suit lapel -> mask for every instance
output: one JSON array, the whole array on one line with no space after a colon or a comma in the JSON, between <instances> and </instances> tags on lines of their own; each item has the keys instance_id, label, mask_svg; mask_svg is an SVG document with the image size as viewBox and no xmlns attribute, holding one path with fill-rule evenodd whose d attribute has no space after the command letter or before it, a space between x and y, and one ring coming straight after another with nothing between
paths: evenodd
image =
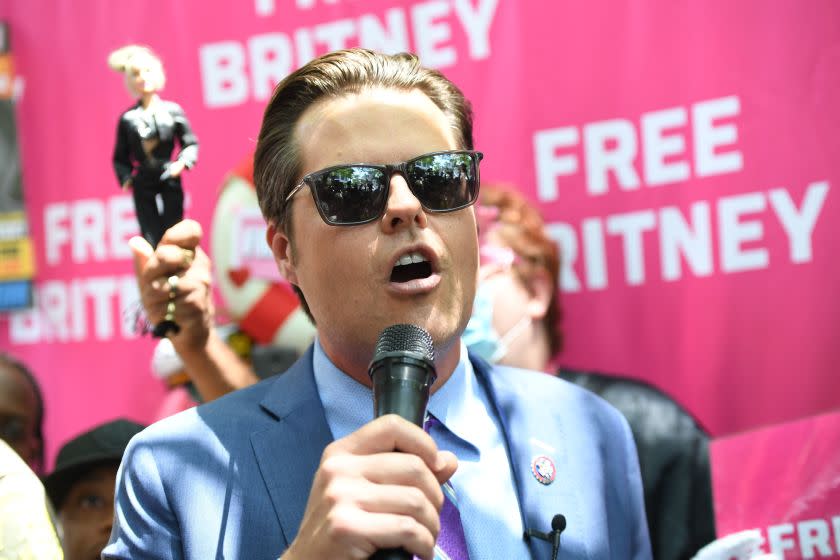
<instances>
[{"instance_id":1,"label":"suit lapel","mask_svg":"<svg viewBox=\"0 0 840 560\"><path fill-rule=\"evenodd\" d=\"M260 404L264 411L278 420L268 428L251 434L251 441L260 471L272 502L288 546L297 534L307 502L314 474L318 467L323 449L333 440L316 387L312 370L312 346L288 371L279 376Z\"/></svg>"},{"instance_id":2,"label":"suit lapel","mask_svg":"<svg viewBox=\"0 0 840 560\"><path fill-rule=\"evenodd\" d=\"M566 426L560 425L550 406L540 408L532 401L527 405L514 388L503 386L486 362L471 355L471 360L478 379L486 391L493 410L500 421L511 467L524 527L545 533L550 531L552 518L555 514L564 514L569 523L573 523L578 500L577 490L566 483L564 478L570 458L566 449L562 447L564 442L563 431ZM532 461L539 456L549 457L554 464L556 477L553 482L547 485L540 483L532 472ZM533 538L529 542L532 559L550 560L552 544ZM581 553L578 546L561 538L561 551ZM584 552L581 556L573 555L569 557L586 557Z\"/></svg>"}]
</instances>

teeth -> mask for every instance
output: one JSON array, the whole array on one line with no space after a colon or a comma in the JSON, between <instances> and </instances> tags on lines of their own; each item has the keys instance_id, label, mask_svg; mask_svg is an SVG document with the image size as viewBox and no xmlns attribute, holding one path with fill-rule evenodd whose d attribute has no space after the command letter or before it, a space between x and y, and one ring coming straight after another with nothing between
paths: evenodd
<instances>
[{"instance_id":1,"label":"teeth","mask_svg":"<svg viewBox=\"0 0 840 560\"><path fill-rule=\"evenodd\" d=\"M396 265L408 265L414 263L418 263L428 261L423 255L418 252L411 252L413 253L406 254L400 257Z\"/></svg>"}]
</instances>

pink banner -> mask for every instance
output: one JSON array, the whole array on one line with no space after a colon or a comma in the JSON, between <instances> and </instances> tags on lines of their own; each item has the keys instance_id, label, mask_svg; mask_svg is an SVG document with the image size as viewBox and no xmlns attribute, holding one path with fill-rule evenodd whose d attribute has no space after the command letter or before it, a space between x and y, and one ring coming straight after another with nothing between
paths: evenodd
<instances>
[{"instance_id":1,"label":"pink banner","mask_svg":"<svg viewBox=\"0 0 840 560\"><path fill-rule=\"evenodd\" d=\"M762 550L777 555L780 560L817 558L840 558L840 428L840 411L757 430L713 441L710 449L714 490L717 532L721 536L745 530L759 529L764 541Z\"/></svg>"},{"instance_id":2,"label":"pink banner","mask_svg":"<svg viewBox=\"0 0 840 560\"><path fill-rule=\"evenodd\" d=\"M104 62L112 49L133 42L151 45L162 57L169 77L163 96L182 105L200 141L199 164L184 177L188 216L201 221L211 238L213 210L224 178L253 150L263 108L274 84L302 62L331 49L359 45L390 51L412 50L460 84L475 106L477 148L485 152L483 180L514 182L541 207L564 254L565 364L644 378L676 397L716 434L793 419L840 405L833 378L840 353L833 338L840 320L839 201L835 192L840 176L840 4L829 0L678 3L642 1L540 2L533 0L261 0L211 3L187 0L154 6L142 1L7 0L0 7L0 18L8 21L19 75L18 114L28 215L36 252L36 311L0 316L0 345L30 364L44 384L47 398L47 434L51 451L63 439L98 420L123 414L147 422L164 392L149 372L151 340L134 338L122 321L124 311L136 298L126 239L137 231L131 199L119 190L110 163L118 115L131 104L121 79ZM252 216L242 212L235 220L251 228ZM241 255L238 265L255 264L250 253Z\"/></svg>"}]
</instances>

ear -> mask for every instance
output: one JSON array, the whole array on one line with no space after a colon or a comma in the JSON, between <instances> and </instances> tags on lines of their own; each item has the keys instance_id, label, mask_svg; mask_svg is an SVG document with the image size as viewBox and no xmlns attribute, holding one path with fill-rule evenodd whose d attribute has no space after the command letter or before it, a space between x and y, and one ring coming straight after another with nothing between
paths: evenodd
<instances>
[{"instance_id":1,"label":"ear","mask_svg":"<svg viewBox=\"0 0 840 560\"><path fill-rule=\"evenodd\" d=\"M548 272L541 268L536 268L525 281L526 287L530 295L529 300L526 306L526 312L533 320L538 321L543 319L546 315L553 298L556 296L556 289Z\"/></svg>"},{"instance_id":2,"label":"ear","mask_svg":"<svg viewBox=\"0 0 840 560\"><path fill-rule=\"evenodd\" d=\"M292 247L291 242L287 235L281 229L271 222L267 228L266 239L268 244L272 252L279 271L284 278L290 283L298 286L298 282L295 265L292 256Z\"/></svg>"}]
</instances>

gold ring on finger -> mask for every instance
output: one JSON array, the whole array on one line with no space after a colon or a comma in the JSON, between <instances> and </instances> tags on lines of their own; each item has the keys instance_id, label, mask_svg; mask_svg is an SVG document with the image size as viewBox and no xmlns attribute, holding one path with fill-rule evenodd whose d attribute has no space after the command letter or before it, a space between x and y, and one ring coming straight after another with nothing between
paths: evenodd
<instances>
[{"instance_id":1,"label":"gold ring on finger","mask_svg":"<svg viewBox=\"0 0 840 560\"><path fill-rule=\"evenodd\" d=\"M182 249L182 263L185 268L189 268L193 262L195 257L195 251L190 249Z\"/></svg>"},{"instance_id":2,"label":"gold ring on finger","mask_svg":"<svg viewBox=\"0 0 840 560\"><path fill-rule=\"evenodd\" d=\"M164 319L166 321L174 322L175 313L176 309L176 304L173 298L167 304L166 313Z\"/></svg>"},{"instance_id":3,"label":"gold ring on finger","mask_svg":"<svg viewBox=\"0 0 840 560\"><path fill-rule=\"evenodd\" d=\"M167 284L169 288L169 299L173 300L177 297L178 291L179 278L177 275L173 275L167 278Z\"/></svg>"}]
</instances>

